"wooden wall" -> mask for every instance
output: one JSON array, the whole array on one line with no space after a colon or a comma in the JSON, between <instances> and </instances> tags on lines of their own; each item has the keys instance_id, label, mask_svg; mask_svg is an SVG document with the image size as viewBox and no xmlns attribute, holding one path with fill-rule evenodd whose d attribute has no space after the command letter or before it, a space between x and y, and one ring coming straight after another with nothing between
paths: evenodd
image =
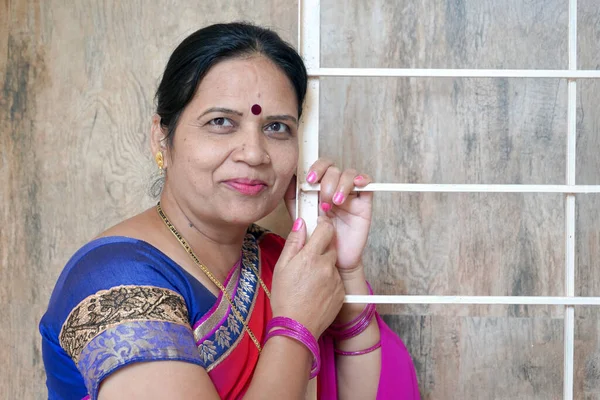
<instances>
[{"instance_id":1,"label":"wooden wall","mask_svg":"<svg viewBox=\"0 0 600 400\"><path fill-rule=\"evenodd\" d=\"M40 399L46 396L37 325L59 272L72 253L100 231L154 203L147 190L155 173L147 141L155 88L170 51L190 32L209 23L243 19L273 27L294 45L297 37L297 3L282 0L226 1L2 0L0 4L0 271L0 321L1 398ZM321 85L321 147L340 164L365 169L382 182L563 184L565 179L567 86L563 79L533 79L326 78ZM564 196L547 194L380 194L376 197L375 220L365 260L376 291L383 294L562 295L564 288ZM322 65L334 67L528 68L567 69L568 6L565 0L398 1L322 0ZM423 399L558 399L562 393L563 312L559 307L419 306L381 306L387 322L403 337L416 363ZM600 296L600 195L577 196L577 295ZM582 81L578 87L578 184L600 184L600 82ZM600 321L598 308L576 308L576 399L600 399ZM600 2L579 1L579 68L600 70ZM289 224L281 212L266 219L265 224L284 234Z\"/></svg>"}]
</instances>

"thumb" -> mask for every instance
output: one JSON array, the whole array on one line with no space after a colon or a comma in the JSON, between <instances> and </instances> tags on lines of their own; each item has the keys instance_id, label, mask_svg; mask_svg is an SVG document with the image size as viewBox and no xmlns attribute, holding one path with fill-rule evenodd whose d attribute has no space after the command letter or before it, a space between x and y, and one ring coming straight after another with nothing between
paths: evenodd
<instances>
[{"instance_id":1,"label":"thumb","mask_svg":"<svg viewBox=\"0 0 600 400\"><path fill-rule=\"evenodd\" d=\"M295 257L300 251L303 247L305 243L306 239L306 226L302 218L297 218L294 223L291 231L287 238L283 249L279 258L279 261L285 265Z\"/></svg>"}]
</instances>

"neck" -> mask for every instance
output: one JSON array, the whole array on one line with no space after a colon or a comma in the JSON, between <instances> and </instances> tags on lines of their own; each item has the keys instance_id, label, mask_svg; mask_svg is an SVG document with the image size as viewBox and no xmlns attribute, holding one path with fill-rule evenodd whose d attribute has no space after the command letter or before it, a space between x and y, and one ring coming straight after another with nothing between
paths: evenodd
<instances>
[{"instance_id":1,"label":"neck","mask_svg":"<svg viewBox=\"0 0 600 400\"><path fill-rule=\"evenodd\" d=\"M233 225L201 218L188 207L178 202L167 193L163 193L160 200L163 211L179 233L187 242L198 258L222 283L230 270L240 258L242 246L247 227ZM177 240L171 233L172 240Z\"/></svg>"}]
</instances>

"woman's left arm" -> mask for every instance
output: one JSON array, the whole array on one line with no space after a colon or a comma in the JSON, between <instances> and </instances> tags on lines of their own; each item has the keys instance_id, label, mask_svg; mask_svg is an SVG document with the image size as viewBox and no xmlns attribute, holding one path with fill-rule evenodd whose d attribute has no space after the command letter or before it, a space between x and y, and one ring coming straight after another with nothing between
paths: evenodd
<instances>
[{"instance_id":1,"label":"woman's left arm","mask_svg":"<svg viewBox=\"0 0 600 400\"><path fill-rule=\"evenodd\" d=\"M373 316L367 328L361 333L354 337L348 339L335 341L335 350L350 353L368 351L364 354L352 355L336 355L337 388L339 399L375 399L380 379L381 365L381 348L372 349L381 342L380 330L374 316ZM355 271L352 275L345 278L344 284L347 295L364 295L369 294L362 265L359 270ZM365 304L344 304L335 322L337 324L347 324L358 318L365 308Z\"/></svg>"},{"instance_id":2,"label":"woman's left arm","mask_svg":"<svg viewBox=\"0 0 600 400\"><path fill-rule=\"evenodd\" d=\"M373 192L354 192L354 187L363 187L372 182L371 178L352 169L341 171L329 160L319 159L311 168L307 177L309 183L321 182L321 189L319 199L320 212L330 216L336 228L336 245L338 256L337 266L347 295L365 295L369 294L362 262L362 256L367 240L371 223ZM337 388L339 399L376 399L381 369L381 349L378 348L365 354L355 355L346 355L336 354ZM354 337L333 342L337 351L350 353L364 351L380 343L380 331L373 315L370 322L363 332ZM338 326L350 323L360 317L365 309L365 304L344 304L335 322Z\"/></svg>"},{"instance_id":3,"label":"woman's left arm","mask_svg":"<svg viewBox=\"0 0 600 400\"><path fill-rule=\"evenodd\" d=\"M371 221L373 192L354 192L354 187L364 187L372 181L367 174L359 174L356 170L348 169L341 172L330 160L320 159L311 166L306 181L312 184L320 183L319 212L328 215L333 221L336 231L335 243L338 256L337 265L347 295L365 295L369 294L362 262L362 254L367 242ZM364 354L356 355L336 355L337 390L340 399L376 399L381 369L381 349L377 348ZM334 341L337 352L358 352L373 348L380 343L380 331L376 320L373 315L366 329L356 336L347 339ZM365 308L365 304L344 304L334 324L341 325L350 323L360 316ZM288 201L288 209L293 210L292 202Z\"/></svg>"}]
</instances>

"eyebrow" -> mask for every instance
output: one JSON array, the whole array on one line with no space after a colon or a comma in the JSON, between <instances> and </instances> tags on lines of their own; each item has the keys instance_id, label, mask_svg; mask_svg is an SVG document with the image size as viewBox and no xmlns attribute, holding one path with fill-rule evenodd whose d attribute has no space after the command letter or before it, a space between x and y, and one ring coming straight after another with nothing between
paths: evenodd
<instances>
[{"instance_id":1,"label":"eyebrow","mask_svg":"<svg viewBox=\"0 0 600 400\"><path fill-rule=\"evenodd\" d=\"M202 113L198 118L198 119L210 113L217 112L219 112L227 114L233 114L239 116L243 116L243 113L242 113L238 111L226 108L220 107L212 107L214 108L210 108Z\"/></svg>"},{"instance_id":2,"label":"eyebrow","mask_svg":"<svg viewBox=\"0 0 600 400\"><path fill-rule=\"evenodd\" d=\"M267 122L268 121L277 120L284 120L294 122L297 126L298 124L297 119L289 115L275 115L266 117Z\"/></svg>"}]
</instances>

